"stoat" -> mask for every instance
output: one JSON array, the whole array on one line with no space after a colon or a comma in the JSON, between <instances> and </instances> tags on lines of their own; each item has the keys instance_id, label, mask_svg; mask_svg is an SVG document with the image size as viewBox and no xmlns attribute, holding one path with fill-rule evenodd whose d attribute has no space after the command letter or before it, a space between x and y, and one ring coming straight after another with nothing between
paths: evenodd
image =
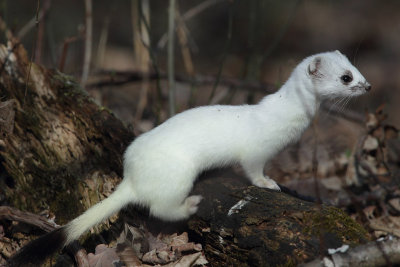
<instances>
[{"instance_id":1,"label":"stoat","mask_svg":"<svg viewBox=\"0 0 400 267\"><path fill-rule=\"evenodd\" d=\"M288 144L297 141L308 126L320 106L321 101L334 98L358 96L370 90L371 86L357 69L338 51L315 54L306 58L295 68L286 82L276 93L268 95L255 105L230 106L226 105L204 106L188 110L172 117L159 126L135 139L128 147L124 155L124 178L115 191L108 198L93 206L84 213L64 226L33 241L19 251L8 263L13 266L22 266L27 262L39 262L57 250L71 243L92 227L106 219L128 204L137 204L148 207L151 215L166 221L184 220L196 212L202 197L198 195L188 196L198 175L205 170L239 163L251 183L256 186L276 190L281 190L275 181L263 173L264 165Z\"/></svg>"}]
</instances>

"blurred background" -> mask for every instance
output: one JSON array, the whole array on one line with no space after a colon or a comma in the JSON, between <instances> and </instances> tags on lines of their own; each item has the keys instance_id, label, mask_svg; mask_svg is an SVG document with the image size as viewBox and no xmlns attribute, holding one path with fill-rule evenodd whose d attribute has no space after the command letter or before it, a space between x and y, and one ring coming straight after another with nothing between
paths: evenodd
<instances>
[{"instance_id":1,"label":"blurred background","mask_svg":"<svg viewBox=\"0 0 400 267\"><path fill-rule=\"evenodd\" d=\"M289 0L283 1L261 0L177 0L173 15L175 23L173 51L175 78L175 113L195 106L211 104L231 104L256 103L265 95L278 89L285 81L299 61L312 54L339 49L361 72L373 86L371 92L350 102L346 107L339 103L333 108L324 108L317 124L319 128L319 155L321 176L328 176L329 168L333 168L331 159L351 152L358 139L365 132L364 119L366 111L373 111L384 103L389 123L400 126L399 105L400 69L400 2L395 0L380 1L376 0ZM147 131L166 119L170 115L168 100L168 47L170 38L168 34L169 0L122 0L118 1L60 0L2 0L1 5L1 16L9 29L23 44L34 61L48 68L55 68L76 78L98 103L110 109L138 134ZM293 169L306 171L311 169L311 154L309 145L312 140L312 133L306 133L300 143L288 149L276 160L278 167L271 170L293 174Z\"/></svg>"}]
</instances>

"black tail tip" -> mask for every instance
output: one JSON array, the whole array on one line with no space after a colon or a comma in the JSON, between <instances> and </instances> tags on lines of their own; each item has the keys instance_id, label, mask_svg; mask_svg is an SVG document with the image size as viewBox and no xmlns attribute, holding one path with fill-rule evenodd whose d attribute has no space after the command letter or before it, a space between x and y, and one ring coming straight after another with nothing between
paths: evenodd
<instances>
[{"instance_id":1,"label":"black tail tip","mask_svg":"<svg viewBox=\"0 0 400 267\"><path fill-rule=\"evenodd\" d=\"M62 248L66 240L66 235L65 228L61 227L38 238L32 241L25 246L20 249L15 255L8 260L5 266L14 267L39 266L51 255Z\"/></svg>"}]
</instances>

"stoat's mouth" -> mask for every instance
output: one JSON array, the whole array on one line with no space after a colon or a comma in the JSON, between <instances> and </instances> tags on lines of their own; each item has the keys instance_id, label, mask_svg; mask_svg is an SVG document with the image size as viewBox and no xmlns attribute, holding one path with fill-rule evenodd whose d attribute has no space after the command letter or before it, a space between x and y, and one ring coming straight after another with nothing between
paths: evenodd
<instances>
[{"instance_id":1,"label":"stoat's mouth","mask_svg":"<svg viewBox=\"0 0 400 267\"><path fill-rule=\"evenodd\" d=\"M359 93L361 94L367 92L369 92L371 89L371 85L366 81L364 82L360 82L356 85L351 87L350 90L355 93Z\"/></svg>"}]
</instances>

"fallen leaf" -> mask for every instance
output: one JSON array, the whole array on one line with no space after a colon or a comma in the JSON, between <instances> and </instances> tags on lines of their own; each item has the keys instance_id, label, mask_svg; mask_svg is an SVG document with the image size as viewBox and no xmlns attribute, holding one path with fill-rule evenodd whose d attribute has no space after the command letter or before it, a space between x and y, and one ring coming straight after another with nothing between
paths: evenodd
<instances>
[{"instance_id":1,"label":"fallen leaf","mask_svg":"<svg viewBox=\"0 0 400 267\"><path fill-rule=\"evenodd\" d=\"M103 244L101 244L97 246L95 250L95 254L91 253L88 254L89 266L92 267L107 267L114 266L114 263L120 261L115 248L110 248Z\"/></svg>"},{"instance_id":2,"label":"fallen leaf","mask_svg":"<svg viewBox=\"0 0 400 267\"><path fill-rule=\"evenodd\" d=\"M135 267L143 265L137 256L135 250L131 247L125 244L118 244L117 247L117 251L116 249L117 254L124 263L125 263L126 267Z\"/></svg>"}]
</instances>

